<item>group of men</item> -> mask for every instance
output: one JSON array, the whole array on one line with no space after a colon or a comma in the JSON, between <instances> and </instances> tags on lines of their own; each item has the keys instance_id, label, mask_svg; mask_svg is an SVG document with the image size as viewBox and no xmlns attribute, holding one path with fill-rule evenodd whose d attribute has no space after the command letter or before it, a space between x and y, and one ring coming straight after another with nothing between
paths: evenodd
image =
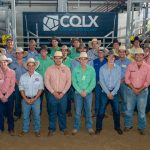
<instances>
[{"instance_id":1,"label":"group of men","mask_svg":"<svg viewBox=\"0 0 150 150\"><path fill-rule=\"evenodd\" d=\"M66 121L66 114L72 115L71 110L71 100L74 99L74 120L72 134L75 135L79 132L80 128L82 112L85 118L85 123L87 130L90 135L96 134L97 136L102 130L104 117L107 112L107 106L109 102L112 106L114 125L114 129L119 135L123 134L120 123L120 112L124 114L124 132L131 130L133 126L132 121L132 116L135 109L138 113L138 130L140 134L145 135L146 119L145 113L150 111L148 90L150 83L150 46L145 46L144 51L137 42L140 40L135 38L132 48L128 51L124 45L120 45L117 39L113 41L113 49L109 51L101 46L101 41L94 38L88 44L90 50L87 51L87 49L81 40L77 38L72 39L72 46L70 49L65 45L59 47L59 39L54 36L51 40L52 47L49 51L46 45L40 47L39 53L36 49L36 42L30 39L28 51L24 51L20 46L14 49L13 40L9 38L5 49L0 49L0 136L4 130L4 117L7 117L9 135L14 135L14 120L17 121L22 116L22 131L18 136L23 136L29 132L30 120L31 115L33 114L34 130L35 136L39 137L41 125L40 120L42 112L42 102L44 95L47 103L47 110L49 123L48 128L48 136L54 135L56 130L56 121L58 115L58 122L60 131L66 136L68 132ZM96 131L93 130L92 113L92 102L93 93L95 93L95 104L96 126Z\"/></svg>"}]
</instances>

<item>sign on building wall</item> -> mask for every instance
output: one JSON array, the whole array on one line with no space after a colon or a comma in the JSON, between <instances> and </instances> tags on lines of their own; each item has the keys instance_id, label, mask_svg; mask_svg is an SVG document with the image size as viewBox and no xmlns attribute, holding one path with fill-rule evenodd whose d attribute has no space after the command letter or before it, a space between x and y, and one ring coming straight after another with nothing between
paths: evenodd
<instances>
[{"instance_id":1,"label":"sign on building wall","mask_svg":"<svg viewBox=\"0 0 150 150\"><path fill-rule=\"evenodd\" d=\"M27 30L31 32L36 33L38 29L38 32L39 36L49 36L70 37L77 36L84 37L102 37L106 35L110 32L114 30L116 35L117 35L118 16L117 13L107 12L109 13L99 13L91 12L87 13L83 12L68 13L48 12L24 12L23 14L24 36L28 35L27 34Z\"/></svg>"}]
</instances>

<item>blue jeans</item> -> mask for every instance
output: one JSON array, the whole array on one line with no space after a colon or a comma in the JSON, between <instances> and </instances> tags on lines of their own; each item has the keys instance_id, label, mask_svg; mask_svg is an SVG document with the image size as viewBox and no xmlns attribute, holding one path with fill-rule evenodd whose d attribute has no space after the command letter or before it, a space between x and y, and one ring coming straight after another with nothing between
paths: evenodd
<instances>
[{"instance_id":1,"label":"blue jeans","mask_svg":"<svg viewBox=\"0 0 150 150\"><path fill-rule=\"evenodd\" d=\"M112 108L113 114L114 125L114 129L119 129L120 127L120 118L119 103L119 99L118 94L114 96L113 100L109 100L106 94L104 93L103 92L102 97L98 113L96 119L96 129L100 129L101 131L102 127L102 123L104 118L105 112L108 102L110 102Z\"/></svg>"},{"instance_id":2,"label":"blue jeans","mask_svg":"<svg viewBox=\"0 0 150 150\"><path fill-rule=\"evenodd\" d=\"M150 87L149 85L148 91L147 104L146 109L146 113L149 112L150 112Z\"/></svg>"},{"instance_id":3,"label":"blue jeans","mask_svg":"<svg viewBox=\"0 0 150 150\"><path fill-rule=\"evenodd\" d=\"M7 120L8 126L8 131L13 130L14 130L14 122L13 115L14 101L14 93L12 93L9 97L7 102L3 103L4 102L0 101L0 130L2 130L3 132L4 128L4 113L6 113Z\"/></svg>"},{"instance_id":4,"label":"blue jeans","mask_svg":"<svg viewBox=\"0 0 150 150\"><path fill-rule=\"evenodd\" d=\"M100 103L102 95L102 89L100 85L100 84L97 83L95 89L95 112L97 116L99 108L100 107Z\"/></svg>"},{"instance_id":5,"label":"blue jeans","mask_svg":"<svg viewBox=\"0 0 150 150\"><path fill-rule=\"evenodd\" d=\"M67 128L66 125L66 116L67 102L67 98L66 94L60 99L59 100L54 97L54 95L52 95L49 91L48 96L48 108L49 114L48 112L49 118L49 125L48 129L54 131L56 130L56 126L57 114L58 116L58 121L60 130L62 131Z\"/></svg>"},{"instance_id":6,"label":"blue jeans","mask_svg":"<svg viewBox=\"0 0 150 150\"><path fill-rule=\"evenodd\" d=\"M146 105L147 101L148 89L144 89L140 94L136 95L133 92L128 86L127 89L127 109L125 113L125 127L130 128L132 127L132 119L133 113L135 106L136 105L137 105L138 117L138 129L145 129L146 127L146 118L145 113Z\"/></svg>"},{"instance_id":7,"label":"blue jeans","mask_svg":"<svg viewBox=\"0 0 150 150\"><path fill-rule=\"evenodd\" d=\"M126 98L127 96L126 91L127 87L125 83L121 83L118 93L119 97L119 102L120 106L118 107L120 107L120 111L124 113L126 110Z\"/></svg>"},{"instance_id":8,"label":"blue jeans","mask_svg":"<svg viewBox=\"0 0 150 150\"><path fill-rule=\"evenodd\" d=\"M71 86L67 93L67 108L66 112L69 113L67 112L71 112L71 103L73 99L74 95L74 90L72 86Z\"/></svg>"},{"instance_id":9,"label":"blue jeans","mask_svg":"<svg viewBox=\"0 0 150 150\"><path fill-rule=\"evenodd\" d=\"M25 132L28 132L29 131L30 119L30 113L32 108L33 116L34 132L39 132L40 130L40 104L41 102L39 97L33 104L29 105L23 100L22 99L22 103L23 119L23 129L21 129Z\"/></svg>"},{"instance_id":10,"label":"blue jeans","mask_svg":"<svg viewBox=\"0 0 150 150\"><path fill-rule=\"evenodd\" d=\"M81 119L80 121L81 117L82 108L84 108L85 118L85 122L87 130L88 129L92 128L92 117L91 113L92 105L92 93L88 94L87 95L87 96L83 98L79 93L75 92L75 107L74 122L74 128L78 130L80 129Z\"/></svg>"},{"instance_id":11,"label":"blue jeans","mask_svg":"<svg viewBox=\"0 0 150 150\"><path fill-rule=\"evenodd\" d=\"M21 106L21 102L22 98L20 93L18 85L15 85L15 93L14 91L15 95L15 110L14 115L18 117L21 117L21 111L22 113Z\"/></svg>"}]
</instances>

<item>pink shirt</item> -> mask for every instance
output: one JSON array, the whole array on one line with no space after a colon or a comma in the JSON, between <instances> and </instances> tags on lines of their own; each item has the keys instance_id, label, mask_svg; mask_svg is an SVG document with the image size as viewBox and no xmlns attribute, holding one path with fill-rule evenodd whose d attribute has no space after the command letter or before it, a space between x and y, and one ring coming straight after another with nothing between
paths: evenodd
<instances>
[{"instance_id":1,"label":"pink shirt","mask_svg":"<svg viewBox=\"0 0 150 150\"><path fill-rule=\"evenodd\" d=\"M150 65L150 53L145 59L144 61L148 64Z\"/></svg>"},{"instance_id":2,"label":"pink shirt","mask_svg":"<svg viewBox=\"0 0 150 150\"><path fill-rule=\"evenodd\" d=\"M45 75L44 82L47 89L52 93L55 91L56 92L63 92L65 94L67 92L71 85L71 73L70 69L66 66L62 64L61 65L59 68L55 65L54 65L50 67L46 70Z\"/></svg>"},{"instance_id":3,"label":"pink shirt","mask_svg":"<svg viewBox=\"0 0 150 150\"><path fill-rule=\"evenodd\" d=\"M144 87L148 87L150 84L150 66L144 62L143 63L141 67L140 66L140 70L138 67L136 62L132 62L134 63L129 64L126 71L125 76L125 80L126 84L132 84L134 88L140 88L144 86Z\"/></svg>"},{"instance_id":4,"label":"pink shirt","mask_svg":"<svg viewBox=\"0 0 150 150\"><path fill-rule=\"evenodd\" d=\"M0 98L4 97L3 96L3 94L5 94L5 98L8 98L13 92L15 88L15 84L16 80L15 71L9 68L7 70L5 74L3 72L0 67Z\"/></svg>"}]
</instances>

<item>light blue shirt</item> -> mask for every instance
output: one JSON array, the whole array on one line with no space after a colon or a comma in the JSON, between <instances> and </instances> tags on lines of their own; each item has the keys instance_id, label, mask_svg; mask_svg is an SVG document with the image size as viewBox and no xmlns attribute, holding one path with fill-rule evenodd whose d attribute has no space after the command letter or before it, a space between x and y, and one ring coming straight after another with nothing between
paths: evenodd
<instances>
[{"instance_id":1,"label":"light blue shirt","mask_svg":"<svg viewBox=\"0 0 150 150\"><path fill-rule=\"evenodd\" d=\"M15 62L12 62L11 68L15 71L16 75L16 80L19 81L21 76L22 75L28 71L23 67L25 66L18 64L17 60L13 61ZM25 61L24 60L24 62L25 62Z\"/></svg>"},{"instance_id":2,"label":"light blue shirt","mask_svg":"<svg viewBox=\"0 0 150 150\"><path fill-rule=\"evenodd\" d=\"M121 67L121 79L124 79L125 75L125 74L127 67L131 62L128 58L124 58L126 59L122 61L121 59L116 60L115 63Z\"/></svg>"},{"instance_id":3,"label":"light blue shirt","mask_svg":"<svg viewBox=\"0 0 150 150\"><path fill-rule=\"evenodd\" d=\"M108 64L104 64L100 69L99 75L100 77L100 84L103 90L106 94L109 94L111 91L112 95L118 94L117 93L118 89L119 90L121 78L121 69L118 65L114 64L114 67L111 69L108 68Z\"/></svg>"},{"instance_id":4,"label":"light blue shirt","mask_svg":"<svg viewBox=\"0 0 150 150\"><path fill-rule=\"evenodd\" d=\"M27 61L29 58L35 58L33 59L38 60L40 58L40 54L36 51L32 52L33 51L28 50L28 54L26 58Z\"/></svg>"},{"instance_id":5,"label":"light blue shirt","mask_svg":"<svg viewBox=\"0 0 150 150\"><path fill-rule=\"evenodd\" d=\"M31 77L28 72L22 75L20 79L19 86L19 91L24 91L26 96L31 97L32 97L36 96L39 90L43 90L44 89L43 80L42 76L38 73L35 71L33 75Z\"/></svg>"},{"instance_id":6,"label":"light blue shirt","mask_svg":"<svg viewBox=\"0 0 150 150\"><path fill-rule=\"evenodd\" d=\"M92 59L93 60L98 58L98 55L97 50L91 49L90 48L87 52L88 57Z\"/></svg>"}]
</instances>

